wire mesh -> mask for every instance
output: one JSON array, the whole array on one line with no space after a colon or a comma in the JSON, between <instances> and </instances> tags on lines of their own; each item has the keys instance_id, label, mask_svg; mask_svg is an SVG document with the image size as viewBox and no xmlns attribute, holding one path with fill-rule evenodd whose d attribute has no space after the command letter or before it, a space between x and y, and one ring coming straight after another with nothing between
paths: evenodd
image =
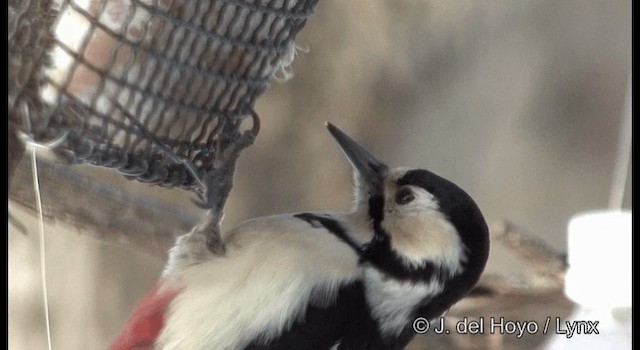
<instances>
[{"instance_id":1,"label":"wire mesh","mask_svg":"<svg viewBox=\"0 0 640 350\"><path fill-rule=\"evenodd\" d=\"M259 129L258 117L253 108L255 100L269 85L270 80L279 72L286 74L295 54L295 36L312 13L317 0L62 0L55 2L31 0L23 3L10 4L10 58L17 57L14 53L33 43L11 41L11 36L25 29L11 30L13 23L21 23L23 9L35 6L54 8L57 14L50 24L50 51L35 53L44 59L26 68L18 59L14 68L15 82L22 76L34 76L36 88L26 94L33 102L21 103L20 93L10 94L10 110L37 104L43 108L22 113L10 117L23 133L37 142L59 141L54 151L75 165L86 163L116 169L129 178L149 183L192 190L205 197L216 177L232 175L235 160L242 149L251 144ZM230 189L230 178L221 186ZM32 69L28 74L20 73L26 69Z\"/></svg>"},{"instance_id":2,"label":"wire mesh","mask_svg":"<svg viewBox=\"0 0 640 350\"><path fill-rule=\"evenodd\" d=\"M49 63L47 52L51 47L53 43L50 32L51 27L56 15L51 5L51 1L45 0L8 0L8 43L9 47L8 64L8 80L9 124L11 128L20 129L27 129L29 125L22 125L29 122L28 115L41 115L44 108L38 92L43 80L40 70Z\"/></svg>"}]
</instances>

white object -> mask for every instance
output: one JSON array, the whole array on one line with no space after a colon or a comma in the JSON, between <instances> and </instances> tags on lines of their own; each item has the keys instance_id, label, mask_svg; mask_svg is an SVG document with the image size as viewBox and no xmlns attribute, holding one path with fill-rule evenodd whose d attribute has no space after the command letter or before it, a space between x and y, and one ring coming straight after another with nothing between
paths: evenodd
<instances>
[{"instance_id":1,"label":"white object","mask_svg":"<svg viewBox=\"0 0 640 350\"><path fill-rule=\"evenodd\" d=\"M578 304L594 308L630 307L632 294L632 248L631 244L632 218L630 211L600 211L584 213L574 216L570 221L568 227L568 258L569 268L567 272L565 283L565 294Z\"/></svg>"},{"instance_id":2,"label":"white object","mask_svg":"<svg viewBox=\"0 0 640 350\"><path fill-rule=\"evenodd\" d=\"M565 279L565 294L579 306L566 320L562 320L553 330L556 334L546 349L631 349L632 263L631 237L632 233L632 216L630 211L595 211L579 214L571 218L568 225L568 259L569 267ZM568 327L577 323L589 323L597 327L581 334L568 335Z\"/></svg>"}]
</instances>

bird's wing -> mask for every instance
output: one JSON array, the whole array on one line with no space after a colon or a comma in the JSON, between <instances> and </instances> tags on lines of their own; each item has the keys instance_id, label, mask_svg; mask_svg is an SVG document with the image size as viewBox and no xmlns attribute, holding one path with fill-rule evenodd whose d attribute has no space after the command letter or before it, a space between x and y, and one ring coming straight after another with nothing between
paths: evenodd
<instances>
[{"instance_id":1,"label":"bird's wing","mask_svg":"<svg viewBox=\"0 0 640 350\"><path fill-rule=\"evenodd\" d=\"M158 342L163 349L191 348L196 349L205 344L210 348L228 349L241 348L258 339L267 340L275 338L297 320L304 316L308 306L322 307L334 302L341 286L347 285L358 277L358 256L351 247L323 225L312 226L308 221L290 215L263 218L252 220L231 231L226 237L226 254L203 263L186 268L178 275L185 288L171 303L165 325Z\"/></svg>"}]
</instances>

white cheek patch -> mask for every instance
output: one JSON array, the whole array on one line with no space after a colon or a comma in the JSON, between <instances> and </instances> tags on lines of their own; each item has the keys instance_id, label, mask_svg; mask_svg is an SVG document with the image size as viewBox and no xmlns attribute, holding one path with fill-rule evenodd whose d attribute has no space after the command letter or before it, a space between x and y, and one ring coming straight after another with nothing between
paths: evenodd
<instances>
[{"instance_id":1,"label":"white cheek patch","mask_svg":"<svg viewBox=\"0 0 640 350\"><path fill-rule=\"evenodd\" d=\"M421 188L410 186L416 196L415 201L403 206L397 205L393 201L385 203L390 209L385 214L382 226L390 235L392 248L398 255L404 259L409 266L420 266L427 262L431 262L437 265L447 268L452 275L456 274L461 261L465 260L464 249L456 229L439 210L438 204L430 193Z\"/></svg>"}]
</instances>

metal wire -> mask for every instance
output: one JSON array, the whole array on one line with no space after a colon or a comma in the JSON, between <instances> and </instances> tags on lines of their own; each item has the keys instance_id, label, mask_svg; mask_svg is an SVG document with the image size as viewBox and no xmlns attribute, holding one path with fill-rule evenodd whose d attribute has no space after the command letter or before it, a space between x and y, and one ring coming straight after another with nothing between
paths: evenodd
<instances>
[{"instance_id":1,"label":"metal wire","mask_svg":"<svg viewBox=\"0 0 640 350\"><path fill-rule=\"evenodd\" d=\"M258 131L258 117L253 108L256 98L265 90L276 73L291 63L295 52L294 38L314 9L318 0L60 0L56 7L57 15L49 24L52 41L49 48L41 53L51 64L41 64L35 71L37 89L29 90L29 97L44 107L12 119L29 118L29 127L20 130L36 141L56 139L62 134L66 135L54 151L73 164L89 164L116 169L129 178L157 185L194 190L208 207L221 200L213 198L212 187L224 197L229 189L214 182L232 183L220 176L229 176L239 153L252 142ZM18 26L30 6L53 7L50 1L32 1L10 5L10 43L17 46ZM24 84L17 84L9 99L20 100ZM243 131L247 117L255 126Z\"/></svg>"}]
</instances>

